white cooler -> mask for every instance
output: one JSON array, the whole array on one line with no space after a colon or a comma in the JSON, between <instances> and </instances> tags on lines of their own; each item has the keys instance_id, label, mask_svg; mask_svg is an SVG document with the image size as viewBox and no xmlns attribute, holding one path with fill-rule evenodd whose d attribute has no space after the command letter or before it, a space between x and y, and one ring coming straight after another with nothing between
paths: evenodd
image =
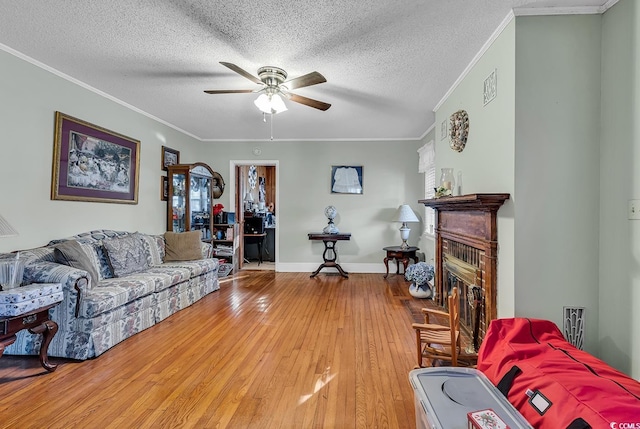
<instances>
[{"instance_id":1,"label":"white cooler","mask_svg":"<svg viewBox=\"0 0 640 429\"><path fill-rule=\"evenodd\" d=\"M416 429L455 429L482 428L486 427L515 429L532 427L487 378L483 373L475 369L447 367L417 369L410 372L409 377L414 390L416 419ZM490 421L485 427L481 422L471 423L467 415L482 410L489 410L485 414L496 416L503 422L493 426Z\"/></svg>"}]
</instances>

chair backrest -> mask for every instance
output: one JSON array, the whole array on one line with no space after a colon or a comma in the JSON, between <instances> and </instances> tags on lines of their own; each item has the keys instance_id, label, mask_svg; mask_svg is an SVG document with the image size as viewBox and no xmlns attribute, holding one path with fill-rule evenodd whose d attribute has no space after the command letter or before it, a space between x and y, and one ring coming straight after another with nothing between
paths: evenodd
<instances>
[{"instance_id":1,"label":"chair backrest","mask_svg":"<svg viewBox=\"0 0 640 429\"><path fill-rule=\"evenodd\" d=\"M451 345L452 365L457 366L457 356L458 352L457 348L459 344L459 321L460 317L459 306L459 299L458 288L454 286L448 298L449 318L451 337Z\"/></svg>"}]
</instances>

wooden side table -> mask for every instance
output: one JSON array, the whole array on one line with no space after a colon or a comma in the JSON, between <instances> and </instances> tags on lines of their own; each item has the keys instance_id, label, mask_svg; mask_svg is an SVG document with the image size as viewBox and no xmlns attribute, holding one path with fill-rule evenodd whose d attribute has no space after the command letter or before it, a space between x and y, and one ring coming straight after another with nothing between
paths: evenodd
<instances>
[{"instance_id":1,"label":"wooden side table","mask_svg":"<svg viewBox=\"0 0 640 429\"><path fill-rule=\"evenodd\" d=\"M337 269L341 276L348 278L348 273L342 269L342 268L336 261L337 257L336 242L340 240L350 240L351 234L349 233L330 234L322 233L309 233L308 236L309 240L322 240L325 247L323 254L323 263L319 266L317 270L310 275L311 278L315 277L323 268L333 267Z\"/></svg>"},{"instance_id":2,"label":"wooden side table","mask_svg":"<svg viewBox=\"0 0 640 429\"><path fill-rule=\"evenodd\" d=\"M400 246L389 246L382 249L386 252L386 258L385 256L384 261L386 268L386 273L384 278L388 278L389 270L388 264L389 260L395 259L396 261L397 269L396 274L399 274L399 266L401 261L405 272L411 258L417 264L419 260L415 252L420 249L417 247L409 247L404 249Z\"/></svg>"},{"instance_id":3,"label":"wooden side table","mask_svg":"<svg viewBox=\"0 0 640 429\"><path fill-rule=\"evenodd\" d=\"M54 371L58 365L49 362L47 354L48 346L58 330L58 325L53 321L49 320L49 309L59 304L55 303L28 312L20 315L12 316L4 316L0 317L0 358L6 347L15 342L17 333L23 329L27 329L34 334L43 334L43 339L39 354L40 364L48 371Z\"/></svg>"}]
</instances>

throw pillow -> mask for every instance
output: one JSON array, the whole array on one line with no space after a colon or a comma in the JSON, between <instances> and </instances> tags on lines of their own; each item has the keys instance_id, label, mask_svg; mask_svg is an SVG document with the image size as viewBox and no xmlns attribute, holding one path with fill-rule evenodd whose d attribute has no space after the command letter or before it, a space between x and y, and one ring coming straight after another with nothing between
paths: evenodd
<instances>
[{"instance_id":1,"label":"throw pillow","mask_svg":"<svg viewBox=\"0 0 640 429\"><path fill-rule=\"evenodd\" d=\"M165 253L165 262L176 261L198 260L202 259L201 240L201 231L196 230L182 233L169 232L165 232L165 240L166 244Z\"/></svg>"},{"instance_id":2,"label":"throw pillow","mask_svg":"<svg viewBox=\"0 0 640 429\"><path fill-rule=\"evenodd\" d=\"M56 245L54 249L54 254L58 263L86 271L89 275L89 287L96 285L100 279L97 267L91 260L82 248L82 247L76 240L69 240Z\"/></svg>"},{"instance_id":3,"label":"throw pillow","mask_svg":"<svg viewBox=\"0 0 640 429\"><path fill-rule=\"evenodd\" d=\"M114 277L109 262L106 252L101 242L97 243L85 243L79 242L81 246L84 251L89 257L92 262L98 267L98 272L100 280L108 279Z\"/></svg>"},{"instance_id":4,"label":"throw pillow","mask_svg":"<svg viewBox=\"0 0 640 429\"><path fill-rule=\"evenodd\" d=\"M140 234L141 239L149 262L149 266L156 266L162 264L163 255L159 243L162 242L164 246L164 241L161 237L148 235L144 234Z\"/></svg>"},{"instance_id":5,"label":"throw pillow","mask_svg":"<svg viewBox=\"0 0 640 429\"><path fill-rule=\"evenodd\" d=\"M141 239L139 235L134 233L123 237L114 238L103 241L103 245L107 252L108 259L115 277L121 277L147 269L149 266L146 253Z\"/></svg>"}]
</instances>

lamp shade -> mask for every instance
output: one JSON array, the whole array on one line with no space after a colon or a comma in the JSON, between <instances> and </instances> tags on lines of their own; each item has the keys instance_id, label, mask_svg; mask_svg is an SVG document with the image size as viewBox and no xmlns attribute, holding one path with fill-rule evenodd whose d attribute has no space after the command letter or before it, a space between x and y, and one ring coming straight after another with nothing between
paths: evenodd
<instances>
[{"instance_id":1,"label":"lamp shade","mask_svg":"<svg viewBox=\"0 0 640 429\"><path fill-rule=\"evenodd\" d=\"M0 237L7 237L14 236L18 235L17 231L0 215Z\"/></svg>"},{"instance_id":2,"label":"lamp shade","mask_svg":"<svg viewBox=\"0 0 640 429\"><path fill-rule=\"evenodd\" d=\"M409 205L405 204L399 206L394 219L395 222L419 222L419 220Z\"/></svg>"},{"instance_id":3,"label":"lamp shade","mask_svg":"<svg viewBox=\"0 0 640 429\"><path fill-rule=\"evenodd\" d=\"M263 112L269 114L276 114L288 110L281 97L277 94L268 95L263 93L253 103Z\"/></svg>"}]
</instances>

